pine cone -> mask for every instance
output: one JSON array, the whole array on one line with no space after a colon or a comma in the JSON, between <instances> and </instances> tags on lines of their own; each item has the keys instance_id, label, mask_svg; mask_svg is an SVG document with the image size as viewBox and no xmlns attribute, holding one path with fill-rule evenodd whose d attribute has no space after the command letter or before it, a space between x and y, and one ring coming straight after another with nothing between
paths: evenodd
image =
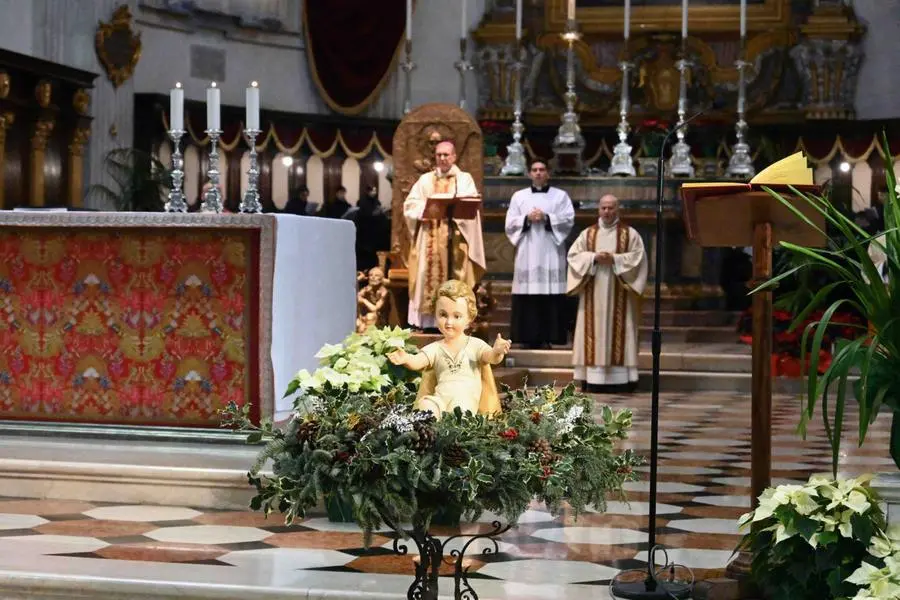
<instances>
[{"instance_id":1,"label":"pine cone","mask_svg":"<svg viewBox=\"0 0 900 600\"><path fill-rule=\"evenodd\" d=\"M436 439L436 435L433 429L429 428L427 422L424 421L415 423L415 431L418 435L418 440L413 443L413 450L420 454L425 452L434 446Z\"/></svg>"},{"instance_id":2,"label":"pine cone","mask_svg":"<svg viewBox=\"0 0 900 600\"><path fill-rule=\"evenodd\" d=\"M443 456L445 464L450 467L458 467L466 463L469 457L468 453L462 446L457 443L454 443L445 449Z\"/></svg>"},{"instance_id":3,"label":"pine cone","mask_svg":"<svg viewBox=\"0 0 900 600\"><path fill-rule=\"evenodd\" d=\"M318 434L320 426L318 422L313 420L305 421L298 426L296 437L299 444L302 445L306 442L311 447L315 447L315 440Z\"/></svg>"},{"instance_id":4,"label":"pine cone","mask_svg":"<svg viewBox=\"0 0 900 600\"><path fill-rule=\"evenodd\" d=\"M540 462L544 465L551 463L554 459L554 455L550 443L544 439L540 439L531 444L530 450L540 455Z\"/></svg>"},{"instance_id":5,"label":"pine cone","mask_svg":"<svg viewBox=\"0 0 900 600\"><path fill-rule=\"evenodd\" d=\"M365 415L353 426L352 431L357 434L360 438L368 432L378 426L378 423L376 419L369 415Z\"/></svg>"}]
</instances>

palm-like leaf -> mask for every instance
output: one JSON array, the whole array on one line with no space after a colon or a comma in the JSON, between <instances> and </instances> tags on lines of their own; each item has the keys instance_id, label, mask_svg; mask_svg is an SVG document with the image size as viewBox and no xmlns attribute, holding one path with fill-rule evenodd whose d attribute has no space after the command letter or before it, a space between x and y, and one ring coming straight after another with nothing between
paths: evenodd
<instances>
[{"instance_id":1,"label":"palm-like leaf","mask_svg":"<svg viewBox=\"0 0 900 600\"><path fill-rule=\"evenodd\" d=\"M89 188L87 196L93 198L99 198L113 203L119 211L157 212L162 210L164 205L163 195L170 185L170 170L156 158L147 152L131 148L117 148L107 153L104 160L105 169L115 184L113 187L97 183Z\"/></svg>"},{"instance_id":2,"label":"palm-like leaf","mask_svg":"<svg viewBox=\"0 0 900 600\"><path fill-rule=\"evenodd\" d=\"M805 434L806 425L813 416L817 402L821 400L824 424L833 450L833 470L836 476L843 427L848 377L857 372L859 377L852 390L859 404L859 445L863 444L869 426L885 406L896 415L900 412L900 229L900 207L889 147L884 136L881 150L885 160L888 191L885 209L885 233L878 237L871 237L825 198L792 190L793 194L823 215L833 236L827 236L827 246L821 249L804 247L784 242L780 245L795 259L792 270L773 278L754 291L773 287L790 274L808 275L813 271L825 272L832 277L834 284L817 292L801 307L791 329L798 327L811 312L824 306L823 316L804 330L801 343L801 362L807 369L807 385L802 391L803 404L800 431ZM869 324L869 330L858 339L837 344L832 362L823 374L819 374L819 358L828 328L832 326L835 313L842 307L853 307ZM868 251L870 244L880 247L887 256L888 283L884 282ZM900 468L900 419L895 418L892 427L891 456ZM818 228L793 206L792 202L773 190L766 190L810 226ZM847 297L828 303L828 296L838 284L848 290ZM833 393L835 404L831 416L828 405Z\"/></svg>"}]
</instances>

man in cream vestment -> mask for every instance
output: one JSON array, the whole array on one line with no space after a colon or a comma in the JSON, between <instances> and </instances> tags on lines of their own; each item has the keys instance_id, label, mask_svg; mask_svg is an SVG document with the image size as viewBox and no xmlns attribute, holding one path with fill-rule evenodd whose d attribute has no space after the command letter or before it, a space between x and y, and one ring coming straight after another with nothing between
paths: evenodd
<instances>
[{"instance_id":1,"label":"man in cream vestment","mask_svg":"<svg viewBox=\"0 0 900 600\"><path fill-rule=\"evenodd\" d=\"M404 216L413 239L408 260L409 276L409 292L408 321L410 325L424 329L436 328L434 309L437 291L441 284L450 279L458 279L473 287L481 278L484 273L486 264L483 244L480 213L472 220L453 219L454 234L453 245L453 273L448 273L447 246L449 232L447 219L438 220L422 218L427 200L436 195L451 197L480 197L471 174L459 169L456 165L456 151L452 142L444 141L435 146L435 169L420 176L410 191L404 203Z\"/></svg>"},{"instance_id":2,"label":"man in cream vestment","mask_svg":"<svg viewBox=\"0 0 900 600\"><path fill-rule=\"evenodd\" d=\"M579 303L573 349L574 379L581 382L585 391L599 391L599 386L622 386L638 381L638 331L640 320L640 298L646 287L648 275L648 263L643 243L637 231L618 220L618 198L609 194L600 198L599 221L581 233L568 252L567 293L579 295Z\"/></svg>"}]
</instances>

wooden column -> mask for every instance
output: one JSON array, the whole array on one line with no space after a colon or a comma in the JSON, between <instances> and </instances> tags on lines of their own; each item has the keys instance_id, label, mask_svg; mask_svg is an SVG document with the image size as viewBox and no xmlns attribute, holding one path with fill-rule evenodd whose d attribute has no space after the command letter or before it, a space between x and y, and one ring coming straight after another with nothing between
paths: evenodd
<instances>
[{"instance_id":1,"label":"wooden column","mask_svg":"<svg viewBox=\"0 0 900 600\"><path fill-rule=\"evenodd\" d=\"M14 122L15 118L13 113L8 112L0 115L0 210L5 209L5 185L3 185L3 179L5 176L5 170L6 166L5 162L6 140L6 136L7 130L11 127Z\"/></svg>"},{"instance_id":2,"label":"wooden column","mask_svg":"<svg viewBox=\"0 0 900 600\"><path fill-rule=\"evenodd\" d=\"M41 207L45 204L44 165L44 156L49 138L54 128L54 120L41 120L36 123L31 139L30 182L30 206Z\"/></svg>"},{"instance_id":3,"label":"wooden column","mask_svg":"<svg viewBox=\"0 0 900 600\"><path fill-rule=\"evenodd\" d=\"M77 208L82 206L83 194L83 157L84 147L90 136L90 128L80 128L75 130L71 141L68 147L68 171L69 175L68 182L68 206Z\"/></svg>"},{"instance_id":4,"label":"wooden column","mask_svg":"<svg viewBox=\"0 0 900 600\"><path fill-rule=\"evenodd\" d=\"M772 384L771 372L773 300L771 288L753 294L753 313L752 372L751 459L752 463L751 482L751 508L757 508L759 495L771 484L771 440ZM771 222L763 222L754 224L753 239L753 275L754 287L772 278L773 227Z\"/></svg>"}]
</instances>

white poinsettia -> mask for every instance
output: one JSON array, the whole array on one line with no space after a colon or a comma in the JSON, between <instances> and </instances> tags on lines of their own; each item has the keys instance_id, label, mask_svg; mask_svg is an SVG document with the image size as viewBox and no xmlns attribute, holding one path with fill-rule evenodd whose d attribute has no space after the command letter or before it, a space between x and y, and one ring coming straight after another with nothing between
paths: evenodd
<instances>
[{"instance_id":1,"label":"white poinsettia","mask_svg":"<svg viewBox=\"0 0 900 600\"><path fill-rule=\"evenodd\" d=\"M864 514L871 506L868 496L863 489L863 485L870 480L870 475L854 479L838 480L831 483L819 485L819 493L831 501L825 509L830 511L844 506L857 514Z\"/></svg>"},{"instance_id":2,"label":"white poinsettia","mask_svg":"<svg viewBox=\"0 0 900 600\"><path fill-rule=\"evenodd\" d=\"M880 600L889 600L900 598L900 562L895 556L889 556L884 559L885 567L880 569L870 563L864 562L846 581L863 587L868 596Z\"/></svg>"}]
</instances>

